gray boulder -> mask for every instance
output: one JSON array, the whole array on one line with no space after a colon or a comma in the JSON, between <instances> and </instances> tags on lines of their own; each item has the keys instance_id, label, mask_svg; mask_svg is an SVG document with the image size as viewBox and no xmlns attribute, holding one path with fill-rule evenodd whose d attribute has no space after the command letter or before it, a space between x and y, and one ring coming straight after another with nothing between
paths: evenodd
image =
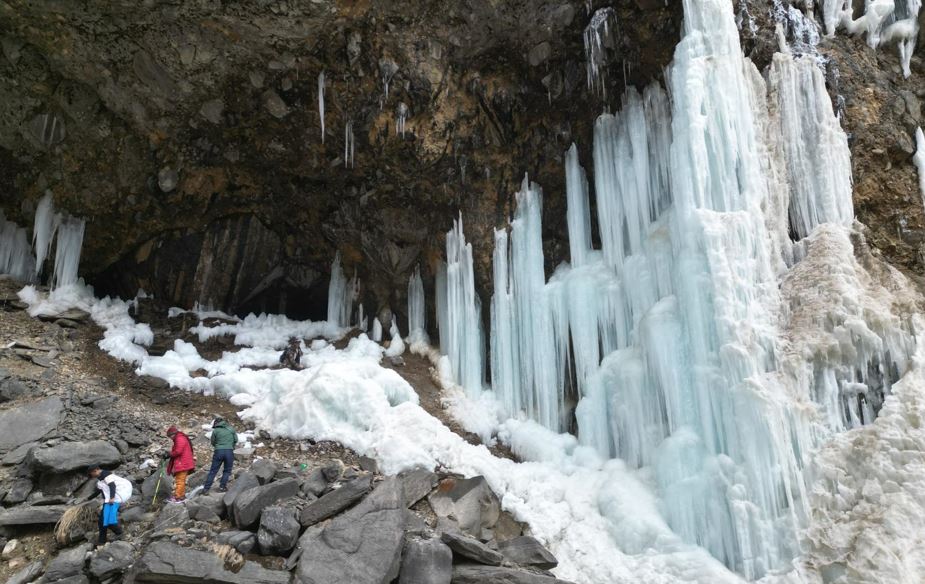
<instances>
[{"instance_id":1,"label":"gray boulder","mask_svg":"<svg viewBox=\"0 0 925 584\"><path fill-rule=\"evenodd\" d=\"M251 553L256 546L257 542L255 534L249 531L240 531L233 530L221 532L217 537L216 541L221 544L229 545L235 548L235 550L243 555Z\"/></svg>"},{"instance_id":2,"label":"gray boulder","mask_svg":"<svg viewBox=\"0 0 925 584\"><path fill-rule=\"evenodd\" d=\"M116 465L121 462L121 455L116 447L106 441L99 440L86 442L65 442L54 446L37 448L32 451L27 459L36 471L48 473L63 473L85 468L91 464L98 464L102 466Z\"/></svg>"},{"instance_id":3,"label":"gray boulder","mask_svg":"<svg viewBox=\"0 0 925 584\"><path fill-rule=\"evenodd\" d=\"M399 580L399 584L450 584L452 576L452 553L449 547L438 539L409 539L404 546Z\"/></svg>"},{"instance_id":4,"label":"gray boulder","mask_svg":"<svg viewBox=\"0 0 925 584\"><path fill-rule=\"evenodd\" d=\"M91 558L89 568L90 573L96 578L102 580L121 573L125 571L131 566L134 561L134 548L130 543L123 541L114 541L98 549Z\"/></svg>"},{"instance_id":5,"label":"gray boulder","mask_svg":"<svg viewBox=\"0 0 925 584\"><path fill-rule=\"evenodd\" d=\"M238 495L252 488L260 486L258 479L253 473L248 472L244 472L237 477L233 482L226 493L221 497L226 508L230 509Z\"/></svg>"},{"instance_id":6,"label":"gray boulder","mask_svg":"<svg viewBox=\"0 0 925 584\"><path fill-rule=\"evenodd\" d=\"M146 477L141 485L142 505L146 508L150 507L156 494L156 502L162 503L172 495L174 485L172 477L165 472L161 476L159 468Z\"/></svg>"},{"instance_id":7,"label":"gray boulder","mask_svg":"<svg viewBox=\"0 0 925 584\"><path fill-rule=\"evenodd\" d=\"M0 403L14 400L29 394L30 392L29 388L24 383L17 379L12 378L1 381L0 384Z\"/></svg>"},{"instance_id":8,"label":"gray boulder","mask_svg":"<svg viewBox=\"0 0 925 584\"><path fill-rule=\"evenodd\" d=\"M31 450L39 446L39 442L30 442L21 445L12 450L5 455L2 460L2 464L7 466L21 463L27 457Z\"/></svg>"},{"instance_id":9,"label":"gray boulder","mask_svg":"<svg viewBox=\"0 0 925 584\"><path fill-rule=\"evenodd\" d=\"M300 522L303 527L309 527L341 512L362 499L371 490L371 477L367 476L355 479L332 491L304 507L301 514Z\"/></svg>"},{"instance_id":10,"label":"gray boulder","mask_svg":"<svg viewBox=\"0 0 925 584\"><path fill-rule=\"evenodd\" d=\"M63 418L64 406L60 398L56 396L0 412L0 428L4 428L0 435L0 452L7 452L27 443L37 441L56 428Z\"/></svg>"},{"instance_id":11,"label":"gray boulder","mask_svg":"<svg viewBox=\"0 0 925 584\"><path fill-rule=\"evenodd\" d=\"M83 574L77 574L69 577L58 580L55 580L53 584L89 584L89 580L87 576Z\"/></svg>"},{"instance_id":12,"label":"gray boulder","mask_svg":"<svg viewBox=\"0 0 925 584\"><path fill-rule=\"evenodd\" d=\"M42 574L43 561L36 561L26 566L14 574L11 578L7 580L6 584L28 584Z\"/></svg>"},{"instance_id":13,"label":"gray boulder","mask_svg":"<svg viewBox=\"0 0 925 584\"><path fill-rule=\"evenodd\" d=\"M190 519L189 513L185 505L181 504L167 504L162 508L154 522L155 529L164 529L180 527L186 524Z\"/></svg>"},{"instance_id":14,"label":"gray boulder","mask_svg":"<svg viewBox=\"0 0 925 584\"><path fill-rule=\"evenodd\" d=\"M400 474L399 477L402 480L405 497L406 506L411 507L429 494L437 485L439 481L437 475L431 471L423 470L415 470Z\"/></svg>"},{"instance_id":15,"label":"gray boulder","mask_svg":"<svg viewBox=\"0 0 925 584\"><path fill-rule=\"evenodd\" d=\"M319 496L327 489L329 484L322 469L318 468L311 472L303 481L300 488L303 493L315 496Z\"/></svg>"},{"instance_id":16,"label":"gray boulder","mask_svg":"<svg viewBox=\"0 0 925 584\"><path fill-rule=\"evenodd\" d=\"M24 526L33 525L56 524L68 507L64 505L43 505L41 506L22 506L0 511L0 526Z\"/></svg>"},{"instance_id":17,"label":"gray boulder","mask_svg":"<svg viewBox=\"0 0 925 584\"><path fill-rule=\"evenodd\" d=\"M457 564L453 570L453 584L570 584L569 582L550 576L504 567L477 565Z\"/></svg>"},{"instance_id":18,"label":"gray boulder","mask_svg":"<svg viewBox=\"0 0 925 584\"><path fill-rule=\"evenodd\" d=\"M268 507L261 513L257 539L260 551L264 555L286 555L294 548L299 538L300 525L296 518L294 509L283 507Z\"/></svg>"},{"instance_id":19,"label":"gray boulder","mask_svg":"<svg viewBox=\"0 0 925 584\"><path fill-rule=\"evenodd\" d=\"M327 523L309 527L299 541L298 547L301 554L295 580L299 584L389 584L398 574L404 539L404 498L399 479L391 478L384 481L358 505Z\"/></svg>"},{"instance_id":20,"label":"gray boulder","mask_svg":"<svg viewBox=\"0 0 925 584\"><path fill-rule=\"evenodd\" d=\"M340 479L344 473L345 469L344 463L338 459L334 459L330 461L321 469L325 479L330 483Z\"/></svg>"},{"instance_id":21,"label":"gray boulder","mask_svg":"<svg viewBox=\"0 0 925 584\"><path fill-rule=\"evenodd\" d=\"M220 520L225 508L222 498L219 494L210 494L208 495L199 495L188 501L186 505L191 518L198 521L215 522Z\"/></svg>"},{"instance_id":22,"label":"gray boulder","mask_svg":"<svg viewBox=\"0 0 925 584\"><path fill-rule=\"evenodd\" d=\"M247 490L236 497L233 504L233 515L235 524L240 528L250 528L258 523L262 510L279 501L296 495L299 490L299 482L294 479L287 479Z\"/></svg>"},{"instance_id":23,"label":"gray boulder","mask_svg":"<svg viewBox=\"0 0 925 584\"><path fill-rule=\"evenodd\" d=\"M214 553L185 548L166 542L156 542L149 546L140 560L136 563L135 578L136 582L151 582L169 584L197 583L206 582L213 584L289 584L289 572L265 569L255 562L246 561L239 571L234 572L226 568L222 559Z\"/></svg>"},{"instance_id":24,"label":"gray boulder","mask_svg":"<svg viewBox=\"0 0 925 584\"><path fill-rule=\"evenodd\" d=\"M558 564L557 559L537 540L530 536L522 536L505 541L499 542L498 546L501 554L511 562L524 566L529 566L547 570L555 568Z\"/></svg>"},{"instance_id":25,"label":"gray boulder","mask_svg":"<svg viewBox=\"0 0 925 584\"><path fill-rule=\"evenodd\" d=\"M260 485L263 485L271 482L277 472L277 467L275 463L268 459L261 459L254 462L251 466L249 470L257 479Z\"/></svg>"},{"instance_id":26,"label":"gray boulder","mask_svg":"<svg viewBox=\"0 0 925 584\"><path fill-rule=\"evenodd\" d=\"M18 478L13 481L8 491L3 499L4 504L12 505L24 502L33 489L33 482L27 478Z\"/></svg>"},{"instance_id":27,"label":"gray boulder","mask_svg":"<svg viewBox=\"0 0 925 584\"><path fill-rule=\"evenodd\" d=\"M76 575L82 572L87 559L87 555L91 548L91 544L86 543L59 553L48 565L45 570L44 579L50 582L53 582Z\"/></svg>"},{"instance_id":28,"label":"gray boulder","mask_svg":"<svg viewBox=\"0 0 925 584\"><path fill-rule=\"evenodd\" d=\"M441 535L442 540L453 552L453 553L467 559L486 565L498 566L502 563L504 558L501 554L475 539L458 533L446 532Z\"/></svg>"},{"instance_id":29,"label":"gray boulder","mask_svg":"<svg viewBox=\"0 0 925 584\"><path fill-rule=\"evenodd\" d=\"M430 495L428 499L437 517L454 517L461 530L476 538L482 538L483 530L492 528L497 522L501 513L500 501L491 489L484 477L479 476L469 479L461 479L449 478L442 481L438 490Z\"/></svg>"}]
</instances>

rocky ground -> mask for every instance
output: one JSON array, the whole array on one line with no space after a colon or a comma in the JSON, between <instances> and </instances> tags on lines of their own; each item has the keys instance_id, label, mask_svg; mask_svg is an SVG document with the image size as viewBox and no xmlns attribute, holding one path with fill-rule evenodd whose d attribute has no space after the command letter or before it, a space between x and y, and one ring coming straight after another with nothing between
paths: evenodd
<instances>
[{"instance_id":1,"label":"rocky ground","mask_svg":"<svg viewBox=\"0 0 925 584\"><path fill-rule=\"evenodd\" d=\"M3 549L0 580L17 584L29 582L94 583L133 582L297 583L478 582L555 583L549 571L557 562L519 523L501 509L497 498L482 477L470 479L422 470L395 477L381 475L373 462L333 443L271 439L267 434L253 436L253 448L237 449L235 474L228 493L199 494L211 452L203 426L218 414L232 421L241 434L253 430L235 418L235 408L223 399L179 392L154 381L136 377L130 369L105 355L95 346L101 332L81 314L51 322L30 318L15 299L16 285L0 279L0 504L0 545ZM121 512L125 533L121 539L97 548L95 521L55 532L55 526L66 509L92 495L96 483L83 475L87 464L99 463L134 482L134 496ZM169 445L163 429L174 423L191 436L199 465L189 481L193 493L184 504L164 504L171 480L163 480L156 501L154 495L159 472L151 463ZM420 372L426 363L413 357L397 369L423 388L422 405L442 412L436 385ZM159 336L180 333L191 324L180 319L152 323Z\"/></svg>"}]
</instances>

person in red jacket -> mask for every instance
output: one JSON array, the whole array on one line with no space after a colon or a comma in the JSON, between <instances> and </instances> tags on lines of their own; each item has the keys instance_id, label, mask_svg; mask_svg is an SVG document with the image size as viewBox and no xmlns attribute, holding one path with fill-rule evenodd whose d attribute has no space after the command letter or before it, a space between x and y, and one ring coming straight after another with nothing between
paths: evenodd
<instances>
[{"instance_id":1,"label":"person in red jacket","mask_svg":"<svg viewBox=\"0 0 925 584\"><path fill-rule=\"evenodd\" d=\"M165 456L169 461L166 469L168 473L173 475L175 484L173 496L167 500L172 503L182 502L185 498L186 483L188 475L195 467L195 460L192 445L187 435L179 431L174 425L167 429L167 436L171 438L173 442L171 452Z\"/></svg>"}]
</instances>

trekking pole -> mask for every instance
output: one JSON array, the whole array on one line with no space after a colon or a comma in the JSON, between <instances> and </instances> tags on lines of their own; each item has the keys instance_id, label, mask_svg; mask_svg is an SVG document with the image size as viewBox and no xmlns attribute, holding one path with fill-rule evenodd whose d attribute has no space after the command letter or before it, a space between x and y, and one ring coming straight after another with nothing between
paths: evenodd
<instances>
[{"instance_id":1,"label":"trekking pole","mask_svg":"<svg viewBox=\"0 0 925 584\"><path fill-rule=\"evenodd\" d=\"M159 468L159 474L151 504L152 508L156 503L156 499L162 479L164 475L164 466L166 462L165 460L162 460L161 464Z\"/></svg>"}]
</instances>

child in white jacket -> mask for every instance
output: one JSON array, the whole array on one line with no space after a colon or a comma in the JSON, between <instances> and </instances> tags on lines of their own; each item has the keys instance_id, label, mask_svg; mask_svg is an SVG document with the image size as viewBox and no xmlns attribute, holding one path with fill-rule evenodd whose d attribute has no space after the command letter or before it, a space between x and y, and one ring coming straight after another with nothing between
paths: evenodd
<instances>
[{"instance_id":1,"label":"child in white jacket","mask_svg":"<svg viewBox=\"0 0 925 584\"><path fill-rule=\"evenodd\" d=\"M88 476L97 479L97 488L104 501L99 517L99 546L107 543L107 531L111 528L118 539L122 534L122 529L118 524L118 512L120 506L131 498L133 490L132 483L126 479L115 474L110 471L101 469L97 464L88 469Z\"/></svg>"}]
</instances>

